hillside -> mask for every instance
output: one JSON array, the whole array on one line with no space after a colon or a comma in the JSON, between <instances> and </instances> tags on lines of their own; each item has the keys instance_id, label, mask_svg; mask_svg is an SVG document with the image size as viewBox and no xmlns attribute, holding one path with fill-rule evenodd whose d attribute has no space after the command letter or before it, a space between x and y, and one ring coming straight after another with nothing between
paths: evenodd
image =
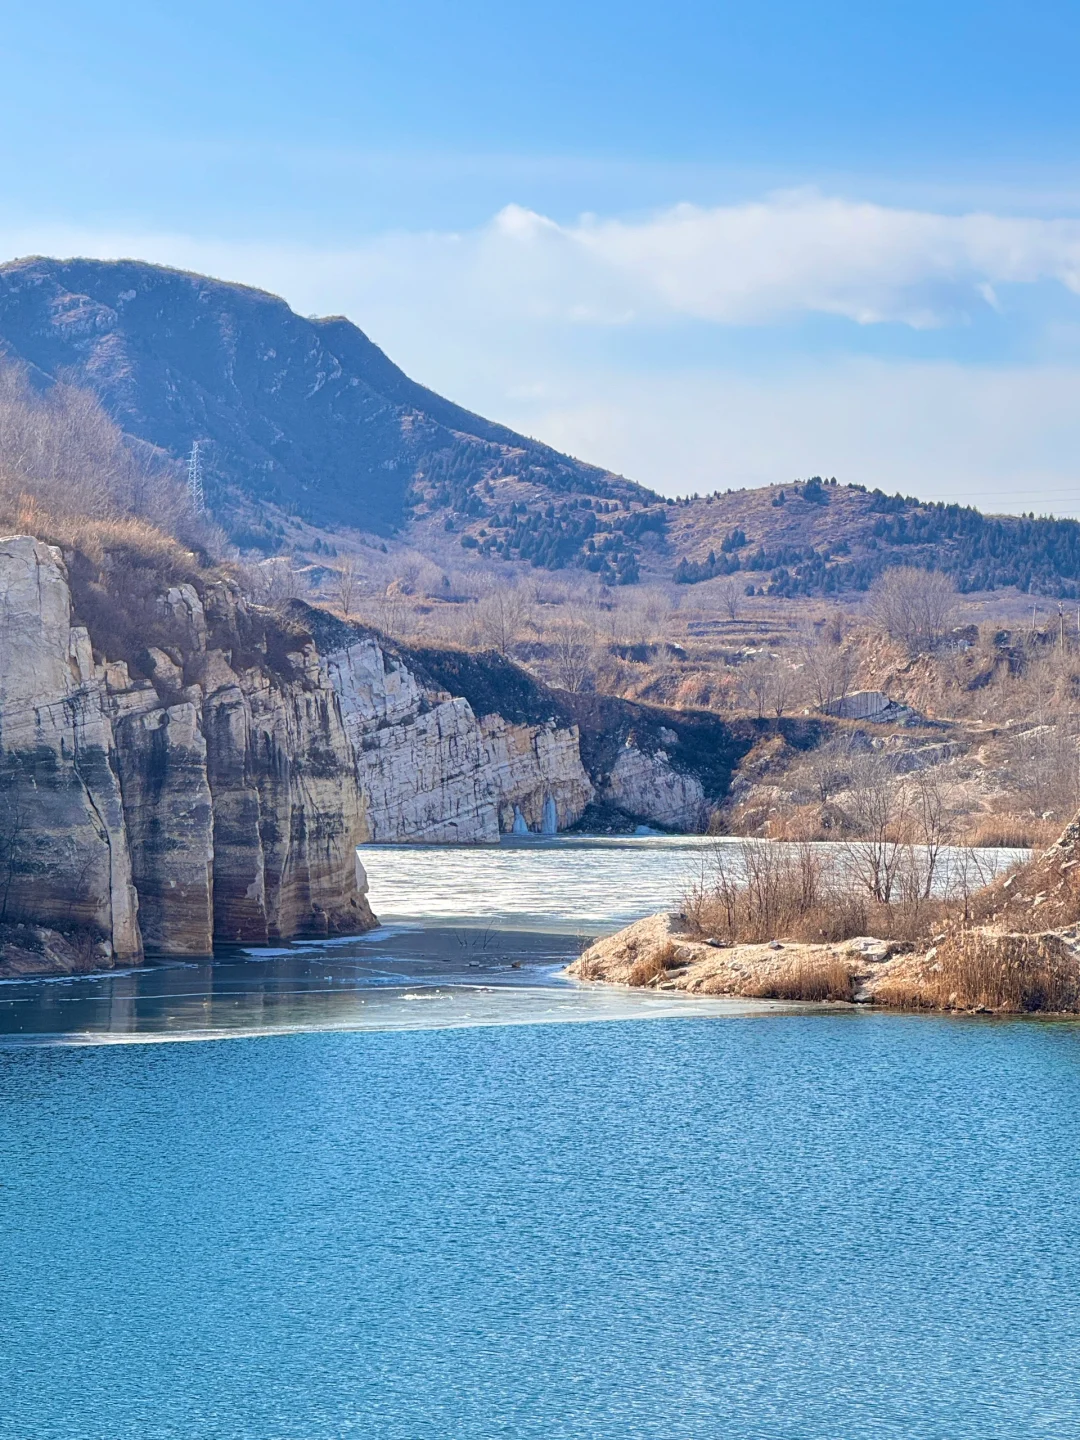
<instances>
[{"instance_id":1,"label":"hillside","mask_svg":"<svg viewBox=\"0 0 1080 1440\"><path fill-rule=\"evenodd\" d=\"M534 479L554 495L575 489L629 503L653 500L650 493L466 411L409 380L355 325L340 317L308 319L296 315L282 299L254 289L134 261L110 262L32 258L0 265L0 349L44 383L61 376L93 390L125 431L181 460L196 439L204 446L209 501L218 516L235 530L251 530L252 503L269 502L320 527L350 526L389 534L409 521L415 481L466 513L474 487L493 475ZM257 523L252 534L237 536L273 548L273 534L260 535Z\"/></svg>"},{"instance_id":2,"label":"hillside","mask_svg":"<svg viewBox=\"0 0 1080 1440\"><path fill-rule=\"evenodd\" d=\"M266 292L138 262L34 259L0 265L0 351L43 388L60 377L92 389L124 432L181 461L197 439L203 448L210 508L240 548L272 553L297 542L284 523L293 516L327 537L346 529L401 539L446 565L453 556L483 565L584 571L609 585L648 580L688 584L733 577L738 590L782 597L863 591L888 564L944 568L964 591L1011 588L1075 599L1080 578L1080 523L1068 520L984 516L975 509L892 496L855 484L811 481L673 500L474 415L411 380L360 330L344 317L304 318Z\"/></svg>"}]
</instances>

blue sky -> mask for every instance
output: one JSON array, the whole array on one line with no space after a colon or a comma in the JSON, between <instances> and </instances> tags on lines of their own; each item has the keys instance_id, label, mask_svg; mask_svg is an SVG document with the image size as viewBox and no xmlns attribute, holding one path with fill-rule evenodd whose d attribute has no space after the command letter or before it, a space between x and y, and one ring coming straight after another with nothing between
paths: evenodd
<instances>
[{"instance_id":1,"label":"blue sky","mask_svg":"<svg viewBox=\"0 0 1080 1440\"><path fill-rule=\"evenodd\" d=\"M0 251L141 256L275 289L304 313L346 312L417 378L477 409L670 492L780 481L815 472L993 508L1080 512L1080 111L1075 82L1080 6L1043 3L663 3L432 4L160 4L105 1L8 12L0 38Z\"/></svg>"}]
</instances>

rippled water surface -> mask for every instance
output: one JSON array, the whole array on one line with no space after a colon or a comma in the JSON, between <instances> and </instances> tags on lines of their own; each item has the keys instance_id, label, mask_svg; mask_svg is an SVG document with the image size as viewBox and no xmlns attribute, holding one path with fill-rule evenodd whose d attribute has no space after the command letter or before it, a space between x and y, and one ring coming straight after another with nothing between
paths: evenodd
<instances>
[{"instance_id":1,"label":"rippled water surface","mask_svg":"<svg viewBox=\"0 0 1080 1440\"><path fill-rule=\"evenodd\" d=\"M367 853L374 903L387 925L358 941L100 979L0 986L0 1415L4 1440L489 1440L1074 1440L1080 1440L1080 1026L687 1001L567 986L554 973L586 933L674 900L694 844L635 844ZM231 1035L230 1043L142 1044Z\"/></svg>"},{"instance_id":2,"label":"rippled water surface","mask_svg":"<svg viewBox=\"0 0 1080 1440\"><path fill-rule=\"evenodd\" d=\"M217 1436L261 1440L481 1440L499 1436L583 1440L751 1440L1065 1440L1080 1434L1080 1032L1072 1027L819 1014L746 1019L275 1036L226 1043L0 1051L0 1435L37 1440L151 1440Z\"/></svg>"}]
</instances>

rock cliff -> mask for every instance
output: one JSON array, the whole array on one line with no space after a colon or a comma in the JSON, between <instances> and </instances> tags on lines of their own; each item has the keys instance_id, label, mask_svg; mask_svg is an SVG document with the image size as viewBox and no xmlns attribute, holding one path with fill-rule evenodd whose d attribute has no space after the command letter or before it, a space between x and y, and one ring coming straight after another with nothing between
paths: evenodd
<instances>
[{"instance_id":1,"label":"rock cliff","mask_svg":"<svg viewBox=\"0 0 1080 1440\"><path fill-rule=\"evenodd\" d=\"M352 748L338 698L309 639L271 659L266 628L252 623L235 597L219 588L211 624L203 600L191 584L172 588L159 598L159 634L176 643L148 648L141 658L146 675L133 675L127 660L95 659L88 631L76 622L66 567L59 551L29 536L0 539L0 920L83 937L84 968L138 961L144 952L207 956L216 942L265 943L273 939L359 931L373 924L355 846L366 836Z\"/></svg>"},{"instance_id":2,"label":"rock cliff","mask_svg":"<svg viewBox=\"0 0 1080 1440\"><path fill-rule=\"evenodd\" d=\"M510 832L556 832L598 815L678 829L698 829L708 805L722 794L742 742L720 720L552 691L497 655L407 649L296 601L280 613L246 605L227 577L206 571L178 584L148 572L123 606L108 563L87 579L86 560L24 535L0 540L0 949L9 970L70 969L136 962L146 953L202 957L224 942L248 944L360 931L374 924L355 847L363 842L489 843Z\"/></svg>"},{"instance_id":3,"label":"rock cliff","mask_svg":"<svg viewBox=\"0 0 1080 1440\"><path fill-rule=\"evenodd\" d=\"M35 539L21 536L0 540L0 920L27 916L46 928L87 931L103 938L109 960L128 961L142 954L137 907L104 675L94 664L87 630L71 624L70 596L59 552Z\"/></svg>"}]
</instances>

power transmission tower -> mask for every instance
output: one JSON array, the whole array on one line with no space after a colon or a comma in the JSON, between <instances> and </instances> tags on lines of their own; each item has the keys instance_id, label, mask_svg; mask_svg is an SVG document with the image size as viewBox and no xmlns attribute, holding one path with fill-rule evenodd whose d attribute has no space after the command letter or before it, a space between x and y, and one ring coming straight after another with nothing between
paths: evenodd
<instances>
[{"instance_id":1,"label":"power transmission tower","mask_svg":"<svg viewBox=\"0 0 1080 1440\"><path fill-rule=\"evenodd\" d=\"M196 513L201 514L205 512L205 504L199 442L195 441L192 445L188 461L188 488L192 506Z\"/></svg>"}]
</instances>

